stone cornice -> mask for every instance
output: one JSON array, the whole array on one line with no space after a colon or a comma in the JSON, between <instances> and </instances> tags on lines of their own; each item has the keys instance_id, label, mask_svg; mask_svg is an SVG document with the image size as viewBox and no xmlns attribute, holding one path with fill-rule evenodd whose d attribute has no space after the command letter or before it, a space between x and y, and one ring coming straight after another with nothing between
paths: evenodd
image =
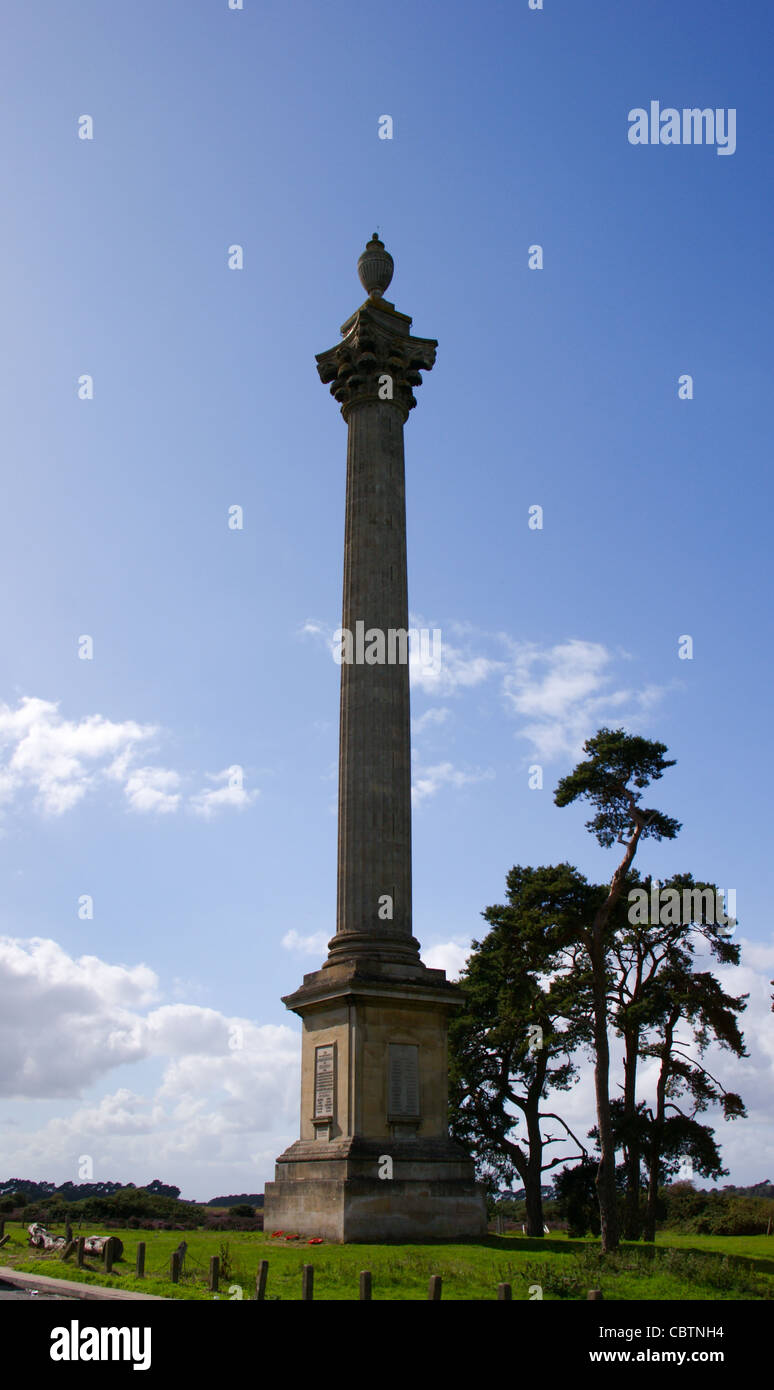
<instances>
[{"instance_id":1,"label":"stone cornice","mask_svg":"<svg viewBox=\"0 0 774 1390\"><path fill-rule=\"evenodd\" d=\"M387 301L369 299L342 325L342 342L315 357L322 383L330 385L330 392L339 403L345 420L353 406L361 403L390 401L400 410L404 421L416 404L413 389L422 384L421 370L430 370L435 362L437 341L410 336L411 318L399 312Z\"/></svg>"},{"instance_id":2,"label":"stone cornice","mask_svg":"<svg viewBox=\"0 0 774 1390\"><path fill-rule=\"evenodd\" d=\"M336 977L324 969L305 975L303 985L282 1000L287 1008L303 1017L305 1013L337 1001L368 1003L386 1003L445 1010L458 1010L463 1002L461 991L457 985L445 979L445 972L421 966L415 972L407 972L403 978L379 973L378 967L351 966Z\"/></svg>"}]
</instances>

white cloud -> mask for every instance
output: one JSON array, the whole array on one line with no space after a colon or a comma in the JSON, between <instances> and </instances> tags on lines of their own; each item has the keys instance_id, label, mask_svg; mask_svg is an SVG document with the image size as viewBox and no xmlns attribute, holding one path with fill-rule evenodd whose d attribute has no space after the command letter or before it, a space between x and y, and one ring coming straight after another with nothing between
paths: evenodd
<instances>
[{"instance_id":1,"label":"white cloud","mask_svg":"<svg viewBox=\"0 0 774 1390\"><path fill-rule=\"evenodd\" d=\"M96 1176L136 1182L141 1171L149 1178L169 1173L169 1180L195 1185L201 1198L221 1191L226 1169L235 1189L257 1190L271 1173L273 1158L294 1134L299 1080L299 1036L295 1029L221 1014L215 1010L181 1003L157 1005L158 979L146 965L113 965L94 957L72 958L54 941L0 939L0 1058L2 1094L40 1102L79 1098L88 1087L135 1062L160 1059L163 1069L160 1080L146 1096L123 1084L109 1094L65 1110L36 1129L15 1123L3 1131L3 1163L8 1171L77 1180L77 1155L92 1154L100 1165Z\"/></svg>"},{"instance_id":2,"label":"white cloud","mask_svg":"<svg viewBox=\"0 0 774 1390\"><path fill-rule=\"evenodd\" d=\"M189 798L189 806L194 813L206 819L210 819L219 812L228 808L242 810L254 802L258 795L258 791L248 791L244 788L242 769L236 764L216 774L207 774L209 781L224 784L214 789L204 789Z\"/></svg>"},{"instance_id":3,"label":"white cloud","mask_svg":"<svg viewBox=\"0 0 774 1390\"><path fill-rule=\"evenodd\" d=\"M445 970L448 979L457 979L465 965L471 949L471 942L464 938L456 938L447 942L436 944L422 950L421 957L425 965L431 968Z\"/></svg>"},{"instance_id":4,"label":"white cloud","mask_svg":"<svg viewBox=\"0 0 774 1390\"><path fill-rule=\"evenodd\" d=\"M598 690L606 667L610 661L610 654L602 644L573 639L542 652L534 648L522 648L516 658L513 673L506 679L505 686L515 708L520 714L550 719L564 718L572 707Z\"/></svg>"},{"instance_id":5,"label":"white cloud","mask_svg":"<svg viewBox=\"0 0 774 1390\"><path fill-rule=\"evenodd\" d=\"M478 770L471 772L466 772L454 767L450 762L444 762L434 766L418 769L413 777L412 788L412 801L414 806L435 795L442 786L453 786L457 788L494 777L494 772Z\"/></svg>"},{"instance_id":6,"label":"white cloud","mask_svg":"<svg viewBox=\"0 0 774 1390\"><path fill-rule=\"evenodd\" d=\"M124 788L125 794L132 810L139 812L169 813L177 810L180 802L180 795L175 789L180 785L180 777L176 772L158 767L147 766L137 769L129 775Z\"/></svg>"},{"instance_id":7,"label":"white cloud","mask_svg":"<svg viewBox=\"0 0 774 1390\"><path fill-rule=\"evenodd\" d=\"M440 661L432 663L426 655L423 663L420 644L414 643L414 650L410 653L409 668L411 687L435 696L447 696L480 685L505 666L504 662L471 651L468 643L464 646L457 646L450 642L441 628ZM421 620L412 616L411 626L417 630L428 627ZM433 650L430 641L429 652Z\"/></svg>"},{"instance_id":8,"label":"white cloud","mask_svg":"<svg viewBox=\"0 0 774 1390\"><path fill-rule=\"evenodd\" d=\"M743 965L749 966L758 971L769 972L774 971L774 943L770 944L751 942L743 938L739 938L743 953ZM774 1032L774 1019L771 1026Z\"/></svg>"},{"instance_id":9,"label":"white cloud","mask_svg":"<svg viewBox=\"0 0 774 1390\"><path fill-rule=\"evenodd\" d=\"M155 727L130 721L116 723L97 715L89 715L78 721L66 720L59 713L58 704L37 698L23 697L15 711L5 704L0 707L0 799L8 803L23 791L31 791L39 808L50 815L61 815L79 802L105 771L105 759L112 759L110 766L115 768L117 759L127 758L135 744L146 741L156 733Z\"/></svg>"},{"instance_id":10,"label":"white cloud","mask_svg":"<svg viewBox=\"0 0 774 1390\"><path fill-rule=\"evenodd\" d=\"M532 644L515 646L512 667L503 682L504 695L512 711L527 720L518 733L531 742L535 755L547 762L563 758L575 761L581 753L584 741L600 726L609 722L624 726L642 718L661 697L662 691L651 684L639 690L614 687L610 670L614 655L601 643L571 639L544 650Z\"/></svg>"},{"instance_id":11,"label":"white cloud","mask_svg":"<svg viewBox=\"0 0 774 1390\"><path fill-rule=\"evenodd\" d=\"M160 733L157 727L130 721L114 722L95 713L73 721L61 717L57 703L24 696L16 709L0 704L0 805L9 805L29 792L36 808L51 816L61 816L82 801L85 796L112 782L122 783L128 809L139 814L167 814L177 811L183 802L180 773L160 766L134 766L138 745L146 745ZM258 791L246 792L242 784L241 769L233 767L207 777L210 782L226 784L206 789L188 797L189 809L207 819L225 808L243 809L257 798Z\"/></svg>"},{"instance_id":12,"label":"white cloud","mask_svg":"<svg viewBox=\"0 0 774 1390\"><path fill-rule=\"evenodd\" d=\"M5 937L0 939L0 1094L24 1096L72 1096L120 1063L138 1059L144 1051L135 1026L136 1012L156 998L159 984L154 973L144 965L130 967L110 965L92 955L73 960L54 941L39 938L23 941Z\"/></svg>"},{"instance_id":13,"label":"white cloud","mask_svg":"<svg viewBox=\"0 0 774 1390\"><path fill-rule=\"evenodd\" d=\"M281 944L285 949L308 955L323 956L327 954L328 943L333 933L318 932L303 936L293 928L283 936Z\"/></svg>"},{"instance_id":14,"label":"white cloud","mask_svg":"<svg viewBox=\"0 0 774 1390\"><path fill-rule=\"evenodd\" d=\"M334 643L334 628L315 619L307 619L297 631L300 636L310 637L319 642L334 660L334 651L338 652L338 643Z\"/></svg>"}]
</instances>

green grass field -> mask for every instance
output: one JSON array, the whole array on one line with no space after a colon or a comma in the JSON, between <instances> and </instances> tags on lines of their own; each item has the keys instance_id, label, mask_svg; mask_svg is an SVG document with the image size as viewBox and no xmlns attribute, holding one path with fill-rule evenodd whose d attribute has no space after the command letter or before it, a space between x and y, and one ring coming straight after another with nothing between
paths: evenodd
<instances>
[{"instance_id":1,"label":"green grass field","mask_svg":"<svg viewBox=\"0 0 774 1390\"><path fill-rule=\"evenodd\" d=\"M79 1271L73 1258L66 1262L28 1247L26 1227L8 1223L9 1242L0 1250L0 1262L25 1272L134 1289L177 1299L214 1299L206 1284L210 1257L227 1247L231 1267L221 1279L219 1299L253 1299L258 1261L269 1259L266 1300L300 1300L302 1264L313 1264L316 1300L357 1300L360 1270L372 1270L374 1300L426 1300L430 1275L443 1276L443 1299L476 1301L495 1299L498 1282L511 1282L514 1300L537 1298L539 1286L544 1300L585 1300L589 1288L601 1288L606 1300L769 1300L774 1298L774 1236L718 1237L660 1233L655 1247L627 1244L614 1256L601 1257L595 1240L571 1240L558 1232L540 1241L515 1234L467 1244L343 1246L273 1240L258 1232L115 1231L124 1244L124 1257L107 1276L96 1257L87 1257L88 1268ZM182 1238L188 1242L186 1271L178 1286L169 1281L170 1256ZM136 1248L141 1239L146 1243L146 1278L135 1278ZM97 1225L80 1233L97 1234Z\"/></svg>"}]
</instances>

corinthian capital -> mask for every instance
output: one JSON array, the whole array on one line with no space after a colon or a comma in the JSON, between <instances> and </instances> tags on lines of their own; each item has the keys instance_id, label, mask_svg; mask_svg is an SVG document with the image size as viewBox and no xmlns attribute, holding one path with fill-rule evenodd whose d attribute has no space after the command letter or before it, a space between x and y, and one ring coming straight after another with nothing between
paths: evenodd
<instances>
[{"instance_id":1,"label":"corinthian capital","mask_svg":"<svg viewBox=\"0 0 774 1390\"><path fill-rule=\"evenodd\" d=\"M412 318L397 311L394 305L383 299L382 292L390 278L392 262L378 238L374 237L360 259L359 269L362 282L369 291L369 299L341 326L342 342L315 357L320 378L340 405L345 421L354 406L367 402L391 401L401 412L404 421L417 403L412 390L423 383L419 370L430 370L435 362L437 341L413 337L410 332Z\"/></svg>"}]
</instances>

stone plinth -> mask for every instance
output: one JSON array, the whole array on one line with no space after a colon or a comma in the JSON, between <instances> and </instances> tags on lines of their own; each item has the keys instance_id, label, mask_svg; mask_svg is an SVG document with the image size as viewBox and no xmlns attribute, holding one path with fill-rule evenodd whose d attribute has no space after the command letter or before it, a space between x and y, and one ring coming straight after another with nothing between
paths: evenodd
<instances>
[{"instance_id":1,"label":"stone plinth","mask_svg":"<svg viewBox=\"0 0 774 1390\"><path fill-rule=\"evenodd\" d=\"M339 1243L415 1242L477 1238L485 1237L487 1228L480 1187L473 1181L470 1159L461 1151L438 1156L420 1144L414 1156L403 1158L393 1150L396 1172L402 1175L384 1180L372 1175L379 1169L383 1146L372 1145L370 1152L354 1153L323 1163L301 1155L301 1144L289 1148L277 1163L277 1180L265 1187L264 1228L269 1235L275 1229Z\"/></svg>"},{"instance_id":2,"label":"stone plinth","mask_svg":"<svg viewBox=\"0 0 774 1390\"><path fill-rule=\"evenodd\" d=\"M388 967L366 969L360 961L306 975L303 987L284 1001L303 1017L301 1137L277 1159L275 1182L265 1185L264 1230L283 1229L338 1242L479 1238L486 1233L486 1214L470 1156L447 1136L447 1021L456 993L443 974L418 965L412 974ZM392 1048L398 1050L398 1061L404 1072L397 1080L414 1082L404 1065L416 1050L416 1090L397 1087ZM332 1049L335 1083L332 1099L326 1077L321 1091L315 1060L322 1054L330 1058Z\"/></svg>"}]
</instances>

